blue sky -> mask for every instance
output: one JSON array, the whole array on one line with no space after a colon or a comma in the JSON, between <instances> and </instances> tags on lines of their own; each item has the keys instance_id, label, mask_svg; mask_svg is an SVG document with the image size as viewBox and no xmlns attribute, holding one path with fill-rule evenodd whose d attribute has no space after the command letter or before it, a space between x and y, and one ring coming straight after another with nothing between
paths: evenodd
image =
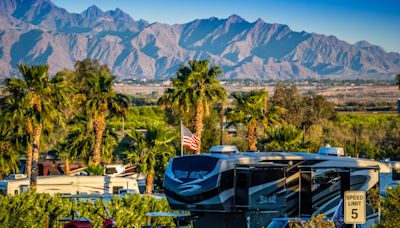
<instances>
[{"instance_id":1,"label":"blue sky","mask_svg":"<svg viewBox=\"0 0 400 228\"><path fill-rule=\"evenodd\" d=\"M190 22L195 19L213 17L225 18L233 14L236 14L251 22L260 18L269 23L280 23L289 25L294 31L303 31L335 36L350 43L354 43L361 40L366 40L371 43L381 46L387 51L395 51L400 53L400 0L184 0L61 0L52 0L55 4L66 9L70 12L80 13L91 5L96 5L105 11L119 8L131 15L135 20L142 19L152 22L158 22L170 24Z\"/></svg>"}]
</instances>

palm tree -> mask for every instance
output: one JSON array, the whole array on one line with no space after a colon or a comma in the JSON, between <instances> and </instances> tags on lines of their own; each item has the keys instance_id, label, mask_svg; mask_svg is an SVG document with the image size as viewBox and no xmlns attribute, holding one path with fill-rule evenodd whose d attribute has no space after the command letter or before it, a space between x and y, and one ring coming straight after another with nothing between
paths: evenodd
<instances>
[{"instance_id":1,"label":"palm tree","mask_svg":"<svg viewBox=\"0 0 400 228\"><path fill-rule=\"evenodd\" d=\"M128 101L126 97L115 92L112 87L115 77L111 75L110 71L107 66L96 67L96 61L92 63L86 59L81 62L76 64L76 72L82 80L82 87L79 93L82 95L81 106L83 110L83 115L88 119L89 129L93 129L94 137L94 142L92 154L92 161L94 165L99 165L101 160L102 143L107 124L107 119L116 115L125 116L127 112ZM91 64L95 66L87 66L84 64Z\"/></svg>"},{"instance_id":2,"label":"palm tree","mask_svg":"<svg viewBox=\"0 0 400 228\"><path fill-rule=\"evenodd\" d=\"M238 92L232 93L234 100L234 105L233 109L228 112L228 117L230 118L230 122L237 123L245 123L247 126L247 142L249 150L257 150L257 140L256 129L260 122L266 121L266 118L264 110L265 106L265 97L267 96L267 92L264 90L254 90L248 93L244 92Z\"/></svg>"},{"instance_id":3,"label":"palm tree","mask_svg":"<svg viewBox=\"0 0 400 228\"><path fill-rule=\"evenodd\" d=\"M146 132L144 134L140 132L135 131L129 135L134 141L133 146L123 153L127 156L127 160L132 164L136 165L138 171L143 173L147 175L146 182L146 189L145 193L151 196L155 173L155 169L157 165L162 165L165 170L167 159L164 159L171 157L174 153L174 148L171 143L176 137L176 133L166 127L156 123L157 124L150 125L146 128Z\"/></svg>"},{"instance_id":4,"label":"palm tree","mask_svg":"<svg viewBox=\"0 0 400 228\"><path fill-rule=\"evenodd\" d=\"M200 140L196 154L201 153L201 140L203 124L203 118L209 114L209 108L214 102L225 99L226 93L224 89L220 84L217 78L221 73L219 66L209 66L209 60L193 60L189 62L189 66L182 66L177 73L177 77L172 79L173 88L166 91L164 95L160 98L159 103L163 106L174 107L187 116L193 109L195 114L194 119L195 133Z\"/></svg>"},{"instance_id":5,"label":"palm tree","mask_svg":"<svg viewBox=\"0 0 400 228\"><path fill-rule=\"evenodd\" d=\"M24 134L28 137L26 150L28 163L27 171L32 164L37 164L39 157L41 138L43 134L49 134L53 129L56 124L63 124L64 118L61 109L65 104L66 96L65 89L65 85L61 76L56 76L50 80L48 76L48 65L27 66L21 63L18 67L23 79L19 79L15 78L7 79L5 91L8 95L5 101L4 108L5 113L1 119L6 120L8 129L14 129L13 123L21 126L17 130L17 134ZM35 183L33 183L33 188L35 188Z\"/></svg>"},{"instance_id":6,"label":"palm tree","mask_svg":"<svg viewBox=\"0 0 400 228\"><path fill-rule=\"evenodd\" d=\"M89 122L86 116L78 115L69 123L70 129L69 133L66 138L59 146L59 150L65 158L69 161L74 161L78 159L81 159L89 163L95 146L95 136L94 132L93 125L89 119ZM115 132L107 123L103 133L100 149L101 157L108 162L112 160L113 154L112 154L114 146L116 145L118 140L118 136Z\"/></svg>"},{"instance_id":7,"label":"palm tree","mask_svg":"<svg viewBox=\"0 0 400 228\"><path fill-rule=\"evenodd\" d=\"M288 125L283 127L275 128L269 128L267 131L268 138L267 139L266 147L268 150L277 151L294 151L305 150L307 145L307 143L304 144L302 140L303 136L303 132L300 130L296 129L296 127L292 125Z\"/></svg>"},{"instance_id":8,"label":"palm tree","mask_svg":"<svg viewBox=\"0 0 400 228\"><path fill-rule=\"evenodd\" d=\"M25 171L25 172L29 178L30 176L32 164L32 145L31 141L32 135L32 122L26 115L26 110L29 105L28 99L26 95L21 90L21 94L17 95L16 93L12 93L16 96L9 95L2 99L1 106L2 104L1 119L1 124L2 128L0 129L3 140L11 142L11 145L17 146L16 150L17 152L26 154L27 161Z\"/></svg>"},{"instance_id":9,"label":"palm tree","mask_svg":"<svg viewBox=\"0 0 400 228\"><path fill-rule=\"evenodd\" d=\"M0 178L7 175L11 173L14 173L18 171L19 154L14 151L15 147L10 142L6 140L7 141L0 141Z\"/></svg>"}]
</instances>

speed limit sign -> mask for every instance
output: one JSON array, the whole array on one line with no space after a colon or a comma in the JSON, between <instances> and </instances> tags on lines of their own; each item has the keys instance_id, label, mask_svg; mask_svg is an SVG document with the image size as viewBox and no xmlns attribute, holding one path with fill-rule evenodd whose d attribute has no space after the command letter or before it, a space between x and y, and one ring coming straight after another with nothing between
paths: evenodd
<instances>
[{"instance_id":1,"label":"speed limit sign","mask_svg":"<svg viewBox=\"0 0 400 228\"><path fill-rule=\"evenodd\" d=\"M344 194L344 220L345 224L365 224L366 220L366 196L365 191L346 191Z\"/></svg>"}]
</instances>

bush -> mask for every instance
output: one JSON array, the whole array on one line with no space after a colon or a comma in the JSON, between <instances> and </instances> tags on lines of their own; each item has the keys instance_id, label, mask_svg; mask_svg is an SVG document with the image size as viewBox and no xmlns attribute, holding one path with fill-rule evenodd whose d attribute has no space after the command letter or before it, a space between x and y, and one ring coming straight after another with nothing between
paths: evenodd
<instances>
[{"instance_id":1,"label":"bush","mask_svg":"<svg viewBox=\"0 0 400 228\"><path fill-rule=\"evenodd\" d=\"M400 227L400 187L398 186L397 188L391 189L387 189L387 193L386 197L382 200L381 209L381 218L380 222L379 227Z\"/></svg>"},{"instance_id":2,"label":"bush","mask_svg":"<svg viewBox=\"0 0 400 228\"><path fill-rule=\"evenodd\" d=\"M48 194L38 194L30 192L29 193L13 196L0 196L0 227L44 227L48 221L49 227L58 227L62 224L56 221L63 217L68 217L71 209L79 212L84 217L91 219L93 223L93 227L101 227L103 222L102 216L107 216L101 201L94 202L90 200L86 202L70 200L69 198L63 198L57 195L51 196ZM157 200L152 197L135 194L131 194L121 198L115 197L106 203L106 205L113 219L117 221L118 227L139 227L147 223L146 212L163 211L171 211L166 200ZM172 219L159 217L152 220L152 225L173 225Z\"/></svg>"},{"instance_id":3,"label":"bush","mask_svg":"<svg viewBox=\"0 0 400 228\"><path fill-rule=\"evenodd\" d=\"M307 221L298 220L300 221L298 221L294 220L289 223L289 226L292 228L334 228L335 226L333 222L325 219L327 217L323 214L320 214L316 216L312 216L311 220Z\"/></svg>"}]
</instances>

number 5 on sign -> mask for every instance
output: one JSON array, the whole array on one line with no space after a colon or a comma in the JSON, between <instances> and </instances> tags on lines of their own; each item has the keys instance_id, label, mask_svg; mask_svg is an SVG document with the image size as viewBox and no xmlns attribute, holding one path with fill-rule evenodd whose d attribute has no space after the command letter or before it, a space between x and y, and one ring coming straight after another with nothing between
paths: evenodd
<instances>
[{"instance_id":1,"label":"number 5 on sign","mask_svg":"<svg viewBox=\"0 0 400 228\"><path fill-rule=\"evenodd\" d=\"M347 224L365 224L366 220L366 196L365 191L346 191L344 194L344 222Z\"/></svg>"}]
</instances>

